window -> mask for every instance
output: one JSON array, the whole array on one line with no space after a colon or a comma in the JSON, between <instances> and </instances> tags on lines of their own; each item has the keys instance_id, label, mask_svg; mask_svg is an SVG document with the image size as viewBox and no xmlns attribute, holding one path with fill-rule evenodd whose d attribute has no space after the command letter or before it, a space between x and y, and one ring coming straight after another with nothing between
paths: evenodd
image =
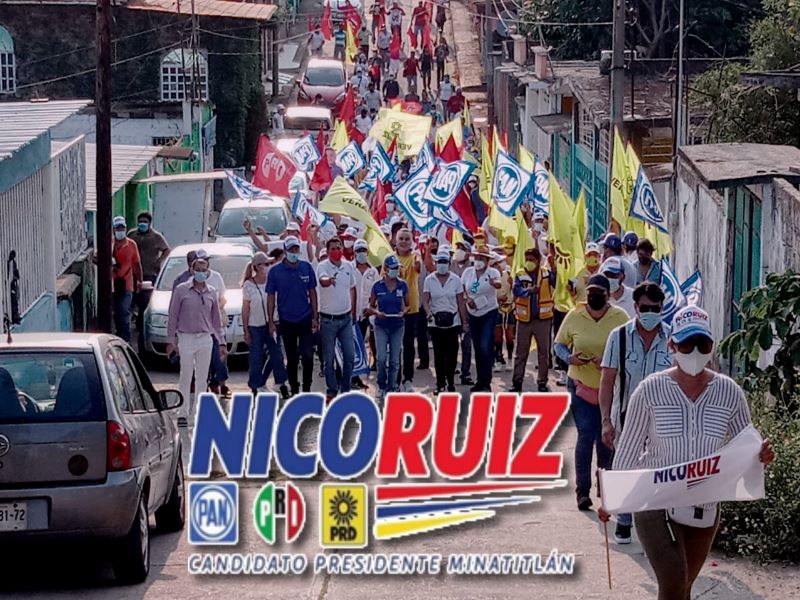
<instances>
[{"instance_id":1,"label":"window","mask_svg":"<svg viewBox=\"0 0 800 600\"><path fill-rule=\"evenodd\" d=\"M148 411L156 411L156 405L161 403L157 399L158 394L152 385L146 372L140 360L130 349L126 349L126 355L134 370L139 380L143 395L145 406Z\"/></svg>"},{"instance_id":2,"label":"window","mask_svg":"<svg viewBox=\"0 0 800 600\"><path fill-rule=\"evenodd\" d=\"M601 129L599 136L598 151L597 149L598 156L598 160L602 163L609 164L609 129Z\"/></svg>"},{"instance_id":3,"label":"window","mask_svg":"<svg viewBox=\"0 0 800 600\"><path fill-rule=\"evenodd\" d=\"M210 268L220 273L227 289L241 289L241 281L242 275L251 258L249 255L216 256L210 255ZM172 289L173 283L177 277L187 270L186 258L182 257L170 257L162 269L162 273L157 283L157 289L163 291Z\"/></svg>"},{"instance_id":4,"label":"window","mask_svg":"<svg viewBox=\"0 0 800 600\"><path fill-rule=\"evenodd\" d=\"M173 137L165 136L157 136L152 138L151 146L171 146L177 144L182 140L180 136Z\"/></svg>"},{"instance_id":5,"label":"window","mask_svg":"<svg viewBox=\"0 0 800 600\"><path fill-rule=\"evenodd\" d=\"M8 31L4 27L0 26L0 94L8 94L15 93L16 89L16 69L13 39Z\"/></svg>"},{"instance_id":6,"label":"window","mask_svg":"<svg viewBox=\"0 0 800 600\"><path fill-rule=\"evenodd\" d=\"M115 361L127 391L131 409L134 412L141 412L145 410L145 405L138 382L131 366L126 357L122 348L114 345L112 349Z\"/></svg>"},{"instance_id":7,"label":"window","mask_svg":"<svg viewBox=\"0 0 800 600\"><path fill-rule=\"evenodd\" d=\"M207 100L209 96L208 89L208 69L207 60L203 52L199 51L195 53L188 49L176 49L165 55L161 62L161 100L167 102L180 101L193 98L192 89L195 75L197 75L196 95L198 99Z\"/></svg>"},{"instance_id":8,"label":"window","mask_svg":"<svg viewBox=\"0 0 800 600\"><path fill-rule=\"evenodd\" d=\"M592 152L594 147L594 122L589 112L581 106L579 112L580 123L579 124L579 143Z\"/></svg>"}]
</instances>

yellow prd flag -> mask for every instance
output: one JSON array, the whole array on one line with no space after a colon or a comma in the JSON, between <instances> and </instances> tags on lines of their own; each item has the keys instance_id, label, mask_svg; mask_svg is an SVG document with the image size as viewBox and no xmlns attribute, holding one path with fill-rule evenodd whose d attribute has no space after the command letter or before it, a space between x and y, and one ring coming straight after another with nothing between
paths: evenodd
<instances>
[{"instance_id":1,"label":"yellow prd flag","mask_svg":"<svg viewBox=\"0 0 800 600\"><path fill-rule=\"evenodd\" d=\"M472 119L471 114L469 108L469 101L465 101L465 103L462 115L464 126L470 128L472 127Z\"/></svg>"},{"instance_id":2,"label":"yellow prd flag","mask_svg":"<svg viewBox=\"0 0 800 600\"><path fill-rule=\"evenodd\" d=\"M611 218L616 221L621 229L624 229L627 223L627 209L630 205L630 195L627 196L629 187L632 193L632 186L629 182L631 177L626 156L625 146L624 146L618 130L615 127L613 150L610 192Z\"/></svg>"},{"instance_id":3,"label":"yellow prd flag","mask_svg":"<svg viewBox=\"0 0 800 600\"><path fill-rule=\"evenodd\" d=\"M503 240L507 237L516 237L517 235L518 226L515 222L514 218L507 216L500 211L493 199L491 200L488 225L496 229L500 234L499 238Z\"/></svg>"},{"instance_id":4,"label":"yellow prd flag","mask_svg":"<svg viewBox=\"0 0 800 600\"><path fill-rule=\"evenodd\" d=\"M585 245L586 241L586 233L587 229L586 216L586 203L583 185L581 188L577 201L575 204L574 211L574 215L578 230L578 235L582 245Z\"/></svg>"},{"instance_id":5,"label":"yellow prd flag","mask_svg":"<svg viewBox=\"0 0 800 600\"><path fill-rule=\"evenodd\" d=\"M535 159L532 153L528 150L520 143L518 149L518 153L519 163L522 168L532 173L534 172L535 168Z\"/></svg>"},{"instance_id":6,"label":"yellow prd flag","mask_svg":"<svg viewBox=\"0 0 800 600\"><path fill-rule=\"evenodd\" d=\"M463 160L470 163L475 165L477 167L481 166L480 165L479 161L477 160L473 154L465 150L462 153L462 160Z\"/></svg>"},{"instance_id":7,"label":"yellow prd flag","mask_svg":"<svg viewBox=\"0 0 800 600\"><path fill-rule=\"evenodd\" d=\"M347 182L342 176L338 176L334 181L323 199L319 204L319 210L325 213L334 214L344 214L366 225L366 231L363 237L367 243L372 264L381 264L385 257L394 252L370 212L369 207L363 197L353 188Z\"/></svg>"},{"instance_id":8,"label":"yellow prd flag","mask_svg":"<svg viewBox=\"0 0 800 600\"><path fill-rule=\"evenodd\" d=\"M353 32L351 23L346 20L346 38L345 59L345 63L348 67L352 65L358 53L358 48L356 44L354 32Z\"/></svg>"},{"instance_id":9,"label":"yellow prd flag","mask_svg":"<svg viewBox=\"0 0 800 600\"><path fill-rule=\"evenodd\" d=\"M497 153L501 150L505 151L507 149L503 145L501 140L498 134L498 130L496 125L492 128L493 136L493 154L492 159L495 160Z\"/></svg>"},{"instance_id":10,"label":"yellow prd flag","mask_svg":"<svg viewBox=\"0 0 800 600\"><path fill-rule=\"evenodd\" d=\"M416 115L388 108L382 107L374 124L370 130L369 136L378 140L385 149L389 148L392 142L396 137L398 152L400 159L417 155L428 137L431 126L431 119L426 116Z\"/></svg>"},{"instance_id":11,"label":"yellow prd flag","mask_svg":"<svg viewBox=\"0 0 800 600\"><path fill-rule=\"evenodd\" d=\"M575 206L562 190L553 174L549 173L550 188L549 193L550 208L549 217L549 234L548 241L554 244L556 251L556 284L555 301L557 306L573 307L574 303L569 292L568 285L569 280L574 278L584 267L584 245L581 239L575 213Z\"/></svg>"},{"instance_id":12,"label":"yellow prd flag","mask_svg":"<svg viewBox=\"0 0 800 600\"><path fill-rule=\"evenodd\" d=\"M335 124L334 131L331 141L331 148L337 152L339 152L349 144L349 138L346 125L343 121L337 119Z\"/></svg>"},{"instance_id":13,"label":"yellow prd flag","mask_svg":"<svg viewBox=\"0 0 800 600\"><path fill-rule=\"evenodd\" d=\"M494 162L489 149L487 136L481 134L481 166L479 178L479 195L485 204L492 204L491 200L492 178L494 170Z\"/></svg>"},{"instance_id":14,"label":"yellow prd flag","mask_svg":"<svg viewBox=\"0 0 800 600\"><path fill-rule=\"evenodd\" d=\"M456 118L444 124L437 129L435 137L435 147L438 152L442 150L450 137L452 136L458 149L463 147L463 129L460 118Z\"/></svg>"},{"instance_id":15,"label":"yellow prd flag","mask_svg":"<svg viewBox=\"0 0 800 600\"><path fill-rule=\"evenodd\" d=\"M525 258L525 253L528 249L536 247L536 243L533 238L528 227L523 214L520 208L518 208L515 215L517 228L516 235L516 244L513 259L511 266L511 273L512 277L524 270Z\"/></svg>"}]
</instances>

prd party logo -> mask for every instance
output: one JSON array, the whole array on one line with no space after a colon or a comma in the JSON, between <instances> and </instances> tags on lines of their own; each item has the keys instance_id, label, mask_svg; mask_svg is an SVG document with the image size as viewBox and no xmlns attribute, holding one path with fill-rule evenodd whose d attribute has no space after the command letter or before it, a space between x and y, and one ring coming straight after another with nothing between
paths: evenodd
<instances>
[{"instance_id":1,"label":"prd party logo","mask_svg":"<svg viewBox=\"0 0 800 600\"><path fill-rule=\"evenodd\" d=\"M374 494L373 536L377 539L397 538L494 517L498 508L533 503L541 499L537 492L567 485L561 477L563 456L546 450L568 410L569 396L565 393L475 393L467 403L468 413L462 419L460 394L441 393L435 401L423 395L411 393L390 393L382 413L372 398L353 391L326 403L323 395L312 393L299 394L280 407L277 394L234 394L227 415L213 394L200 394L189 469L190 477L207 477L214 454L230 478L269 478L272 461L290 479L311 479L321 471L344 482L320 485L320 544L329 547L362 547L368 543L368 485L349 482L371 474L380 481L371 486ZM286 483L282 506L276 500L277 489L267 483L256 502L256 523L262 536L272 517L286 518L287 540L296 538L303 521L292 516L292 485ZM316 443L301 451L297 433L306 420L318 421ZM355 423L357 432L344 449L342 431ZM265 538L275 539L274 523Z\"/></svg>"}]
</instances>

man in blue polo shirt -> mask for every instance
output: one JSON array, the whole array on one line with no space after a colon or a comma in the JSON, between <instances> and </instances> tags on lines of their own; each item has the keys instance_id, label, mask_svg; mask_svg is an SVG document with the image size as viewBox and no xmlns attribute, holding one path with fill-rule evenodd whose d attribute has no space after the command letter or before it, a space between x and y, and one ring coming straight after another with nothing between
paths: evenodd
<instances>
[{"instance_id":1,"label":"man in blue polo shirt","mask_svg":"<svg viewBox=\"0 0 800 600\"><path fill-rule=\"evenodd\" d=\"M298 359L302 360L303 379L302 392L310 392L313 370L313 336L318 327L317 294L316 290L317 282L313 267L307 262L301 259L300 241L294 235L284 239L285 259L270 270L267 281L269 334L274 337L276 333L274 318L277 295L277 306L280 325L280 333L286 352L288 377L292 395L296 395L300 389L297 375Z\"/></svg>"}]
</instances>

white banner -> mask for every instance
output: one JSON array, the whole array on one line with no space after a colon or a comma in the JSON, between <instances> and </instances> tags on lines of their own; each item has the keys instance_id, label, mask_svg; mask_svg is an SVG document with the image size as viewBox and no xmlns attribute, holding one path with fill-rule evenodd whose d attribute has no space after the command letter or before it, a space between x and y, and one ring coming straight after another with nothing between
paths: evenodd
<instances>
[{"instance_id":1,"label":"white banner","mask_svg":"<svg viewBox=\"0 0 800 600\"><path fill-rule=\"evenodd\" d=\"M764 497L764 467L759 460L762 438L752 425L740 432L734 439L715 454L696 460L661 469L615 471L599 470L603 509L612 514L692 506L723 501L757 500Z\"/></svg>"}]
</instances>

